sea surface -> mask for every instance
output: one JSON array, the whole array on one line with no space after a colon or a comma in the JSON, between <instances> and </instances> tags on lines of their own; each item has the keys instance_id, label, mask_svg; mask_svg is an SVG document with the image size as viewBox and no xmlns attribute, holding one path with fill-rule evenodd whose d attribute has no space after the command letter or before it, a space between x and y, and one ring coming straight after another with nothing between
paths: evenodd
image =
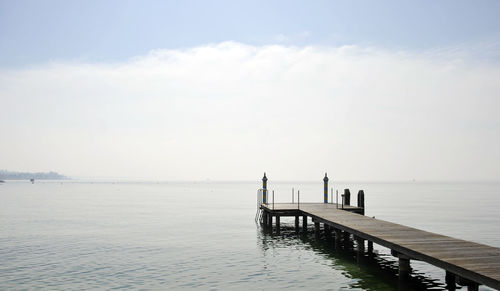
<instances>
[{"instance_id":1,"label":"sea surface","mask_svg":"<svg viewBox=\"0 0 500 291\"><path fill-rule=\"evenodd\" d=\"M407 286L401 287L397 279L397 262L390 254L389 250L375 245L377 256L367 263L358 264L354 253L335 251L323 237L316 239L312 232L304 236L294 234L293 219L282 219L283 230L280 235L268 233L255 223L257 189L262 185L258 178L253 182L157 182L110 180L95 180L36 181L33 185L27 181L8 181L0 185L0 290L109 290L113 289L170 290L182 289L223 290L444 290L444 271L422 262L412 262L412 278ZM430 231L494 246L500 248L500 183L360 183L334 182L329 185L336 190L350 189L355 203L357 190L364 189L366 202L366 215ZM301 202L322 202L323 183L320 179L316 182L269 182L269 190L275 190L275 202L291 202L293 189L301 192ZM481 285L480 290L491 290Z\"/></svg>"}]
</instances>

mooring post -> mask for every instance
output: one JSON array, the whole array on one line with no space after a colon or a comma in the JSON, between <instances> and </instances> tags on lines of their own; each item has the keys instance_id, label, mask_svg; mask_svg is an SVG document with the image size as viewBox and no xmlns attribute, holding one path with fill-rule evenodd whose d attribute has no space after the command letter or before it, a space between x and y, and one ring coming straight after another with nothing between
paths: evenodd
<instances>
[{"instance_id":1,"label":"mooring post","mask_svg":"<svg viewBox=\"0 0 500 291\"><path fill-rule=\"evenodd\" d=\"M328 203L328 182L329 180L327 176L327 173L325 173L325 177L323 178L324 184L324 203Z\"/></svg>"},{"instance_id":2,"label":"mooring post","mask_svg":"<svg viewBox=\"0 0 500 291\"><path fill-rule=\"evenodd\" d=\"M303 215L303 233L307 233L307 215Z\"/></svg>"},{"instance_id":3,"label":"mooring post","mask_svg":"<svg viewBox=\"0 0 500 291\"><path fill-rule=\"evenodd\" d=\"M400 279L405 279L408 277L410 270L410 258L404 255L400 254L398 254L399 264L399 275Z\"/></svg>"},{"instance_id":4,"label":"mooring post","mask_svg":"<svg viewBox=\"0 0 500 291\"><path fill-rule=\"evenodd\" d=\"M267 204L267 180L268 180L266 176L266 174L264 171L264 177L263 175L262 181L263 185L262 183L263 195L263 204Z\"/></svg>"},{"instance_id":5,"label":"mooring post","mask_svg":"<svg viewBox=\"0 0 500 291\"><path fill-rule=\"evenodd\" d=\"M280 215L276 215L276 233L279 234L280 234Z\"/></svg>"},{"instance_id":6,"label":"mooring post","mask_svg":"<svg viewBox=\"0 0 500 291\"><path fill-rule=\"evenodd\" d=\"M295 230L298 234L299 230L299 217L297 214L295 217Z\"/></svg>"},{"instance_id":7,"label":"mooring post","mask_svg":"<svg viewBox=\"0 0 500 291\"><path fill-rule=\"evenodd\" d=\"M350 190L348 189L344 189L344 204L346 205L350 205Z\"/></svg>"},{"instance_id":8,"label":"mooring post","mask_svg":"<svg viewBox=\"0 0 500 291\"><path fill-rule=\"evenodd\" d=\"M359 190L358 192L357 199L357 206L361 208L362 208L362 215L365 215L365 205L364 192L363 190Z\"/></svg>"}]
</instances>

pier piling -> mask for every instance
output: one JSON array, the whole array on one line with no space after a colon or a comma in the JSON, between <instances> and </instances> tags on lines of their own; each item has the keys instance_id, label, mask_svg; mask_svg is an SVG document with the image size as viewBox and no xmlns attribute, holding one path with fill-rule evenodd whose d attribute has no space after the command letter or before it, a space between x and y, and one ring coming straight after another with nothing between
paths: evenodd
<instances>
[{"instance_id":1,"label":"pier piling","mask_svg":"<svg viewBox=\"0 0 500 291\"><path fill-rule=\"evenodd\" d=\"M363 254L365 250L364 243L364 239L360 238L361 237L356 237L357 251L359 253Z\"/></svg>"},{"instance_id":2,"label":"pier piling","mask_svg":"<svg viewBox=\"0 0 500 291\"><path fill-rule=\"evenodd\" d=\"M456 290L456 276L452 273L448 271L446 271L445 279L446 287L447 290L452 291Z\"/></svg>"},{"instance_id":3,"label":"pier piling","mask_svg":"<svg viewBox=\"0 0 500 291\"><path fill-rule=\"evenodd\" d=\"M399 271L399 275L400 279L405 279L408 277L410 270L410 258L404 255L400 254L398 256L399 266L398 264Z\"/></svg>"},{"instance_id":4,"label":"pier piling","mask_svg":"<svg viewBox=\"0 0 500 291\"><path fill-rule=\"evenodd\" d=\"M373 243L372 241L368 241L367 246L367 253L371 255L372 253L373 255Z\"/></svg>"},{"instance_id":5,"label":"pier piling","mask_svg":"<svg viewBox=\"0 0 500 291\"><path fill-rule=\"evenodd\" d=\"M320 234L320 223L317 221L313 220L314 222L315 232L315 236L318 238Z\"/></svg>"},{"instance_id":6,"label":"pier piling","mask_svg":"<svg viewBox=\"0 0 500 291\"><path fill-rule=\"evenodd\" d=\"M334 245L336 250L340 249L341 245L341 233L342 233L340 229L335 228L334 230L335 234L335 240Z\"/></svg>"},{"instance_id":7,"label":"pier piling","mask_svg":"<svg viewBox=\"0 0 500 291\"><path fill-rule=\"evenodd\" d=\"M327 240L331 239L331 227L329 226L330 225L324 224L324 231L326 239L329 239Z\"/></svg>"},{"instance_id":8,"label":"pier piling","mask_svg":"<svg viewBox=\"0 0 500 291\"><path fill-rule=\"evenodd\" d=\"M467 290L470 291L478 291L479 287L479 284L471 280L464 278L460 276L455 276L455 282L462 286L467 286Z\"/></svg>"}]
</instances>

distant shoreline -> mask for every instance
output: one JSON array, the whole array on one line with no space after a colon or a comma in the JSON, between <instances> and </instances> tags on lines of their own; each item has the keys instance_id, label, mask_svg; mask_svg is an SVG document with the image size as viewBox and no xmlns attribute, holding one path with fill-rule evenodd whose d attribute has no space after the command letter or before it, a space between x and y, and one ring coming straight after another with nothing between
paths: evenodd
<instances>
[{"instance_id":1,"label":"distant shoreline","mask_svg":"<svg viewBox=\"0 0 500 291\"><path fill-rule=\"evenodd\" d=\"M31 179L44 180L64 180L69 179L69 178L56 172L51 171L49 172L19 172L3 170L0 170L0 180L27 180Z\"/></svg>"}]
</instances>

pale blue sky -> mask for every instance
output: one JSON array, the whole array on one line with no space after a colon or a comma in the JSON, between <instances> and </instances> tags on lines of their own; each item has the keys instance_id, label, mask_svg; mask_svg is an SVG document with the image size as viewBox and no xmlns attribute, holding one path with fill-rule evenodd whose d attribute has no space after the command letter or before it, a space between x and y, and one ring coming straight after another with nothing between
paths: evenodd
<instances>
[{"instance_id":1,"label":"pale blue sky","mask_svg":"<svg viewBox=\"0 0 500 291\"><path fill-rule=\"evenodd\" d=\"M14 67L46 62L71 60L97 62L114 62L145 54L153 49L176 49L226 41L233 41L256 45L280 43L286 45L356 45L408 50L426 50L454 46L481 46L479 54L492 54L497 57L500 39L500 1L491 0L471 1L254 1L50 1L8 1L0 0L0 67ZM482 51L485 46L490 52Z\"/></svg>"}]
</instances>

